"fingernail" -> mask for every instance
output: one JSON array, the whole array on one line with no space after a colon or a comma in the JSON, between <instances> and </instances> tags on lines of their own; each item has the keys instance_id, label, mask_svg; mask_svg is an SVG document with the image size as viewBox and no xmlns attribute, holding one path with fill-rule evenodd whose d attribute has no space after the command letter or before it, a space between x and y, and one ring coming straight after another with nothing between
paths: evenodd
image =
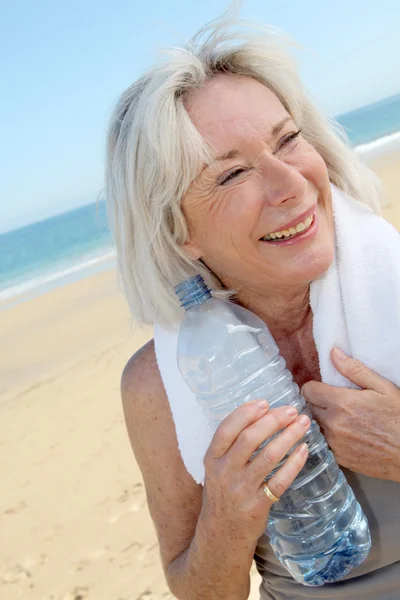
<instances>
[{"instance_id":1,"label":"fingernail","mask_svg":"<svg viewBox=\"0 0 400 600\"><path fill-rule=\"evenodd\" d=\"M306 455L304 454L308 453L308 445L306 443L302 443L298 448L298 451L300 455Z\"/></svg>"},{"instance_id":2,"label":"fingernail","mask_svg":"<svg viewBox=\"0 0 400 600\"><path fill-rule=\"evenodd\" d=\"M308 425L310 421L307 415L302 415L298 418L298 422L302 425Z\"/></svg>"},{"instance_id":3,"label":"fingernail","mask_svg":"<svg viewBox=\"0 0 400 600\"><path fill-rule=\"evenodd\" d=\"M335 356L340 360L344 361L347 357L346 353L341 349L339 347L335 347L334 350Z\"/></svg>"},{"instance_id":4,"label":"fingernail","mask_svg":"<svg viewBox=\"0 0 400 600\"><path fill-rule=\"evenodd\" d=\"M267 409L269 405L267 400L260 400L259 402L258 400L258 405L259 409L263 410Z\"/></svg>"},{"instance_id":5,"label":"fingernail","mask_svg":"<svg viewBox=\"0 0 400 600\"><path fill-rule=\"evenodd\" d=\"M290 406L285 409L285 413L289 416L295 416L297 413L298 412L295 407L291 406Z\"/></svg>"}]
</instances>

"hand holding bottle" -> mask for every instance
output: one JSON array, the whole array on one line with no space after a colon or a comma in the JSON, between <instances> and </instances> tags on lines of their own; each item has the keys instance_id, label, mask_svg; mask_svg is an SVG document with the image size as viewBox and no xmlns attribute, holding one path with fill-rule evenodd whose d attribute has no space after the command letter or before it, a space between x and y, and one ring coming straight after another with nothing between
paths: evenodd
<instances>
[{"instance_id":1,"label":"hand holding bottle","mask_svg":"<svg viewBox=\"0 0 400 600\"><path fill-rule=\"evenodd\" d=\"M298 416L297 410L290 405L270 410L267 401L251 401L237 408L222 421L215 433L204 459L205 469L205 477L202 513L200 519L207 522L207 530L213 535L231 536L235 539L245 539L254 543L265 531L272 502L263 492L263 481L305 434L311 422L307 416ZM302 469L307 458L308 450L306 444L300 444L267 484L270 490L277 498L284 493ZM250 463L252 455L264 441L280 433L264 447Z\"/></svg>"}]
</instances>

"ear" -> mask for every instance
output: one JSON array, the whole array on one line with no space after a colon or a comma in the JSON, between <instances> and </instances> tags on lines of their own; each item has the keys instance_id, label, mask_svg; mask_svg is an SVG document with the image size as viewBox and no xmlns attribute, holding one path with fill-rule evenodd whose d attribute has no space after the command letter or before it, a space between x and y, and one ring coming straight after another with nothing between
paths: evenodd
<instances>
[{"instance_id":1,"label":"ear","mask_svg":"<svg viewBox=\"0 0 400 600\"><path fill-rule=\"evenodd\" d=\"M203 253L201 249L196 243L191 241L188 241L183 244L183 248L185 252L190 258L194 260L198 260L202 257Z\"/></svg>"}]
</instances>

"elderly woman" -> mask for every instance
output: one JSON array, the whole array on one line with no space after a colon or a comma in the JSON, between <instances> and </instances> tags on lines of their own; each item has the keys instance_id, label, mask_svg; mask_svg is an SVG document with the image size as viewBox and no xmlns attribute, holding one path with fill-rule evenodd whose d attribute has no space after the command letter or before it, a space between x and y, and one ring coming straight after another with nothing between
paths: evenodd
<instances>
[{"instance_id":1,"label":"elderly woman","mask_svg":"<svg viewBox=\"0 0 400 600\"><path fill-rule=\"evenodd\" d=\"M156 528L166 579L173 595L182 600L243 600L249 595L249 574L254 558L262 578L261 597L274 599L323 598L392 600L400 598L400 392L395 384L354 358L332 348L331 362L348 387L329 386L322 375L310 303L310 287L328 272L335 259L335 226L332 205L332 186L373 208L377 205L378 189L374 178L346 143L337 126L321 115L306 95L280 37L267 29L256 33L243 30L236 40L223 20L208 27L184 49L177 49L124 92L114 113L109 134L106 191L111 226L116 243L121 280L136 322L156 325L156 336L130 359L122 375L122 399L132 447L144 479L150 512ZM204 481L196 482L186 465L183 446L177 440L177 424L183 417L170 407L180 388L161 374L168 354L176 352L172 344L156 353L157 333L178 327L183 316L172 286L200 272L217 295L226 296L257 314L269 327L292 373L367 516L372 534L372 548L368 559L339 582L309 588L296 582L273 555L265 532L272 501L286 491L306 462L307 450L295 451L269 482L270 498L263 491L263 480L307 431L311 420L256 399L235 409L218 427L204 457ZM262 441L279 432L252 464L247 461ZM375 313L385 311L385 298L374 306ZM366 330L371 324L369 314L362 325Z\"/></svg>"}]
</instances>

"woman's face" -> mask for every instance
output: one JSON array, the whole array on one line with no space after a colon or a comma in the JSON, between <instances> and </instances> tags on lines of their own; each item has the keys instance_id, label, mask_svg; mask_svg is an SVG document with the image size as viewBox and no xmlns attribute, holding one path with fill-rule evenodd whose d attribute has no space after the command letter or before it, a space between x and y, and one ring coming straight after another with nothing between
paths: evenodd
<instances>
[{"instance_id":1,"label":"woman's face","mask_svg":"<svg viewBox=\"0 0 400 600\"><path fill-rule=\"evenodd\" d=\"M298 128L274 93L257 81L243 76L219 75L203 88L192 93L186 101L186 107L192 122L213 149L216 162L204 167L183 198L182 207L188 223L190 238L186 245L187 252L195 259L201 259L222 281L234 286L255 289L266 286L289 287L307 284L327 270L333 258L333 228L330 184L326 165L316 150L298 132Z\"/></svg>"}]
</instances>

